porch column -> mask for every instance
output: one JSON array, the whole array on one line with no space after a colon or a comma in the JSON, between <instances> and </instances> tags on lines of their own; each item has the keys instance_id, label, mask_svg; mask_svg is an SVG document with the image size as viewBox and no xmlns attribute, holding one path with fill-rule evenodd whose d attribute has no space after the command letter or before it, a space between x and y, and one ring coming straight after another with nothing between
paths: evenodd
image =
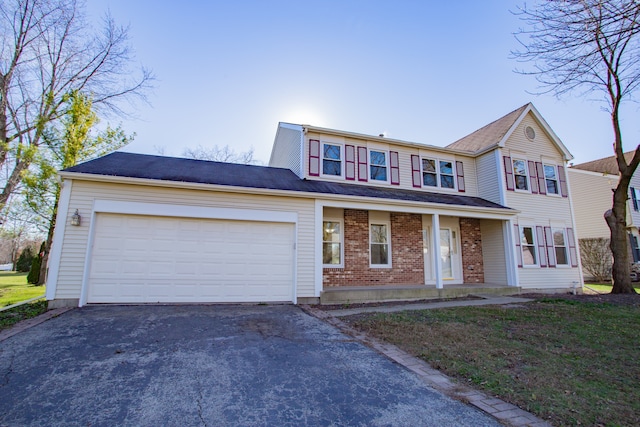
<instances>
[{"instance_id":1,"label":"porch column","mask_svg":"<svg viewBox=\"0 0 640 427\"><path fill-rule=\"evenodd\" d=\"M518 268L517 268L515 239L519 239L521 237L514 234L514 222L510 220L502 222L503 228L504 246L506 265L507 286L519 286Z\"/></svg>"},{"instance_id":2,"label":"porch column","mask_svg":"<svg viewBox=\"0 0 640 427\"><path fill-rule=\"evenodd\" d=\"M440 259L440 227L439 214L434 213L432 216L433 243L432 260L434 269L436 286L437 289L443 289L442 268L442 263Z\"/></svg>"}]
</instances>

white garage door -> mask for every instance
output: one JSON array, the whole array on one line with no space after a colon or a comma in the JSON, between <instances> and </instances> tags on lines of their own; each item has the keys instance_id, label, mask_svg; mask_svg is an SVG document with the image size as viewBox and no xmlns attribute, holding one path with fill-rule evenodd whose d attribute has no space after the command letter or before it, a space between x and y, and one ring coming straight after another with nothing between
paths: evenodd
<instances>
[{"instance_id":1,"label":"white garage door","mask_svg":"<svg viewBox=\"0 0 640 427\"><path fill-rule=\"evenodd\" d=\"M87 298L88 303L169 302L268 302L293 300L294 224L288 223L218 220L111 214L96 214L94 242L91 258Z\"/></svg>"}]
</instances>

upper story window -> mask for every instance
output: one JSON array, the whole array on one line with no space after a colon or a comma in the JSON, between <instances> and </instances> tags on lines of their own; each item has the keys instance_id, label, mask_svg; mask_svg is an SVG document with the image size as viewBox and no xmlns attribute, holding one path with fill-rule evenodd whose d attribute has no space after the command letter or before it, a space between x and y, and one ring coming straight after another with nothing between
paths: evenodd
<instances>
[{"instance_id":1,"label":"upper story window","mask_svg":"<svg viewBox=\"0 0 640 427\"><path fill-rule=\"evenodd\" d=\"M371 180L388 182L387 156L386 152L371 150L370 153L370 164L369 162L370 178Z\"/></svg>"},{"instance_id":2,"label":"upper story window","mask_svg":"<svg viewBox=\"0 0 640 427\"><path fill-rule=\"evenodd\" d=\"M544 174L546 186L547 194L559 194L559 189L557 171L555 166L551 165L544 164Z\"/></svg>"},{"instance_id":3,"label":"upper story window","mask_svg":"<svg viewBox=\"0 0 640 427\"><path fill-rule=\"evenodd\" d=\"M438 187L453 189L455 188L455 182L453 162L448 160L444 160L424 158L422 160L422 170L423 186Z\"/></svg>"},{"instance_id":4,"label":"upper story window","mask_svg":"<svg viewBox=\"0 0 640 427\"><path fill-rule=\"evenodd\" d=\"M528 185L527 164L526 160L518 159L513 159L513 169L515 185L516 190L528 191L529 189Z\"/></svg>"},{"instance_id":5,"label":"upper story window","mask_svg":"<svg viewBox=\"0 0 640 427\"><path fill-rule=\"evenodd\" d=\"M538 265L538 262L536 254L536 247L534 227L524 226L520 228L520 233L522 256L522 260L523 266L534 266Z\"/></svg>"},{"instance_id":6,"label":"upper story window","mask_svg":"<svg viewBox=\"0 0 640 427\"><path fill-rule=\"evenodd\" d=\"M325 143L323 143L322 158L322 171L323 175L338 176L342 176L342 148L340 145Z\"/></svg>"}]
</instances>

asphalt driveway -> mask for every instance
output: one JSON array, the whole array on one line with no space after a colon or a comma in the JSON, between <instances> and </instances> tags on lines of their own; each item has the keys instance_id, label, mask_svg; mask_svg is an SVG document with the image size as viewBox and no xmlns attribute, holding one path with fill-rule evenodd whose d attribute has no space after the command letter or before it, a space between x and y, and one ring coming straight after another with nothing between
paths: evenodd
<instances>
[{"instance_id":1,"label":"asphalt driveway","mask_svg":"<svg viewBox=\"0 0 640 427\"><path fill-rule=\"evenodd\" d=\"M0 343L0 426L46 425L83 426L304 426L375 426L379 425L416 426L498 426L497 421L482 412L446 397L426 386L412 373L294 306L97 306L73 310L12 337Z\"/></svg>"}]
</instances>

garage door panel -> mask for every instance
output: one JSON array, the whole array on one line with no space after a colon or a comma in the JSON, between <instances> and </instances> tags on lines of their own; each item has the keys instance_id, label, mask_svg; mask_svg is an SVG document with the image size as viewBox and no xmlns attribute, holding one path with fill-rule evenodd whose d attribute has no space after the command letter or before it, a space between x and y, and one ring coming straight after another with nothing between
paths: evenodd
<instances>
[{"instance_id":1,"label":"garage door panel","mask_svg":"<svg viewBox=\"0 0 640 427\"><path fill-rule=\"evenodd\" d=\"M294 225L289 223L193 219L109 214L97 214L94 241L90 267L87 302L248 302L293 301L293 261Z\"/></svg>"}]
</instances>

